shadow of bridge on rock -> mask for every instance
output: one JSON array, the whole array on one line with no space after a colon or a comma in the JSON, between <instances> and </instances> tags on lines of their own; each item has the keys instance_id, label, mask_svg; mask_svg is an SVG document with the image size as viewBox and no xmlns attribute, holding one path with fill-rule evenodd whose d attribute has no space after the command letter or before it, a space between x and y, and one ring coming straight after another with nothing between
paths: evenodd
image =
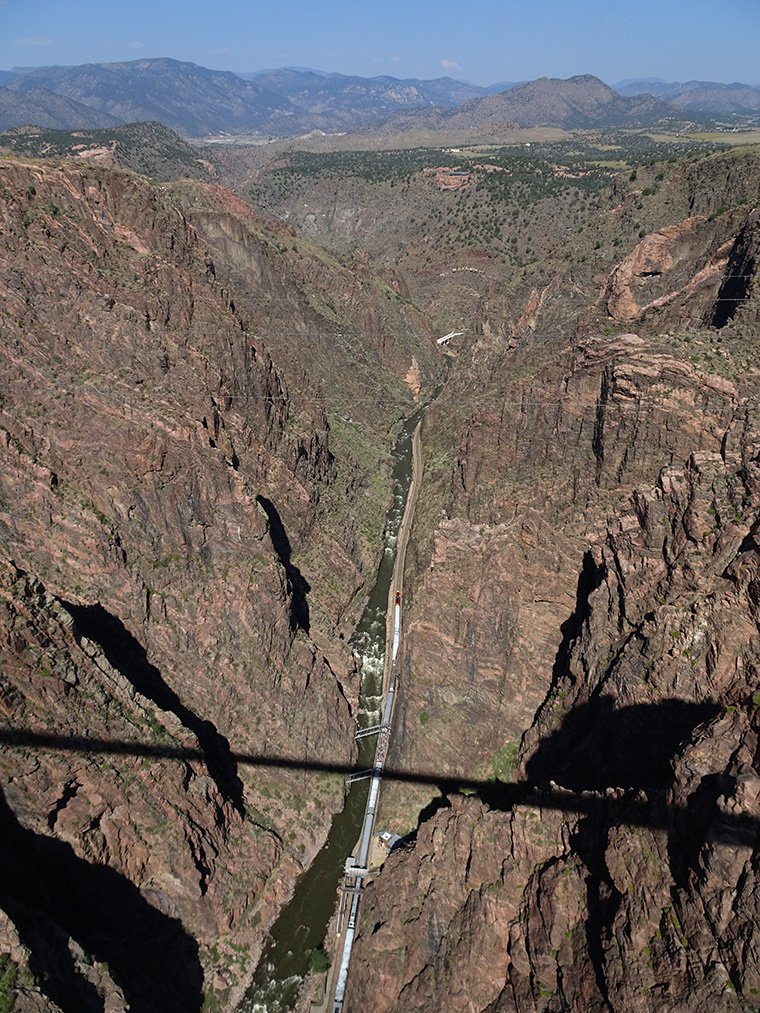
<instances>
[{"instance_id":1,"label":"shadow of bridge on rock","mask_svg":"<svg viewBox=\"0 0 760 1013\"><path fill-rule=\"evenodd\" d=\"M506 811L519 804L598 817L616 823L667 829L680 814L687 815L687 807L666 806L661 797L672 776L671 760L683 743L688 742L695 728L721 713L720 705L712 701L696 704L676 699L615 709L610 697L599 697L571 710L559 728L544 740L526 765L526 779L518 782L502 782L492 778L472 779L435 772L399 770L387 765L382 774L384 781L433 786L443 795L464 792L476 793L491 808ZM85 754L108 754L207 763L207 753L202 749L169 744L63 735L0 727L0 746ZM316 772L348 776L360 771L357 767L320 760L308 760L230 751L229 759L237 765L304 772ZM713 792L714 818L710 825L711 840L736 845L760 834L760 819L747 813L731 814L718 810L718 796ZM435 799L429 808L431 814L444 803ZM726 777L720 779L724 790L731 788ZM649 799L642 801L642 789Z\"/></svg>"},{"instance_id":2,"label":"shadow of bridge on rock","mask_svg":"<svg viewBox=\"0 0 760 1013\"><path fill-rule=\"evenodd\" d=\"M179 696L166 682L158 669L149 662L145 648L127 629L121 621L98 604L80 605L62 601L65 608L74 619L76 636L80 641L83 636L94 643L102 650L110 664L130 683L134 690L150 700L158 707L175 715L189 731L195 735L201 747L210 777L215 781L223 798L244 815L243 788L227 740L210 721L201 718L182 702Z\"/></svg>"}]
</instances>

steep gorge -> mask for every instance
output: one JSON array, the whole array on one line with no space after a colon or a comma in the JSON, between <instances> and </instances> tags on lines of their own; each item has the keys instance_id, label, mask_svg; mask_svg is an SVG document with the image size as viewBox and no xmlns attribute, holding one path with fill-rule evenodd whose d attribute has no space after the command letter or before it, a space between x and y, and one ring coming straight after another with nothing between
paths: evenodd
<instances>
[{"instance_id":1,"label":"steep gorge","mask_svg":"<svg viewBox=\"0 0 760 1013\"><path fill-rule=\"evenodd\" d=\"M264 933L301 869L319 847L344 794L341 775L308 772L313 762L351 765L357 685L355 664L342 637L361 607L362 588L375 567L380 524L391 494L386 442L397 418L413 401L403 379L414 354L428 377L433 363L420 319L402 333L397 301L377 298L371 319L358 283L307 250L289 250L302 275L292 274L278 235L242 217L233 195L199 185L187 213L166 189L129 175L91 166L1 162L2 232L0 275L3 368L0 483L2 539L2 749L5 839L11 843L4 869L2 947L21 969L17 1008L98 1009L200 1009L202 1001L230 1003L250 973ZM351 381L325 392L325 363L340 358ZM145 947L172 952L165 975L144 962ZM358 340L371 323L375 348Z\"/></svg>"},{"instance_id":2,"label":"steep gorge","mask_svg":"<svg viewBox=\"0 0 760 1013\"><path fill-rule=\"evenodd\" d=\"M186 181L166 187L100 167L9 160L0 163L2 395L0 642L1 820L8 853L0 881L0 947L20 967L16 1009L187 1010L234 1006L273 919L343 800L343 780L309 764L351 765L358 675L346 643L376 564L389 492L388 440L395 424L441 373L429 320L405 295L423 282L384 284L361 265L354 273L287 226L268 223L221 187ZM755 1002L758 665L757 600L760 435L757 416L757 159L727 154L672 168L648 207L630 179L615 182L587 227L603 251L570 267L550 257L534 272L474 282L466 303L476 314L472 331L450 351L446 387L423 425L425 476L408 556L399 713L389 764L404 773L440 775L443 791L397 783L383 797L383 822L416 836L414 847L393 856L365 895L346 1008L443 1010L752 1009ZM613 257L609 221L646 217ZM172 954L159 973L149 948Z\"/></svg>"},{"instance_id":3,"label":"steep gorge","mask_svg":"<svg viewBox=\"0 0 760 1013\"><path fill-rule=\"evenodd\" d=\"M756 964L758 646L756 591L760 505L756 340L757 305L753 275L721 331L711 330L732 262L750 263L756 211L744 201L745 176L719 218L704 216L671 284L675 313L636 315L637 333L616 333L614 312L602 300L554 332L532 327L501 338L488 327L460 352L449 382L423 433L428 495L414 525L402 675L403 728L388 759L398 770L440 778L442 790L396 785L385 797L385 822L402 832L416 831L415 847L391 857L365 898L347 1007L379 1010L746 1010L757 1008ZM724 259L705 286L687 284L722 245ZM678 244L686 231L661 229L659 245ZM601 283L603 296L625 268L620 261ZM719 176L716 162L707 162L705 186Z\"/></svg>"}]
</instances>

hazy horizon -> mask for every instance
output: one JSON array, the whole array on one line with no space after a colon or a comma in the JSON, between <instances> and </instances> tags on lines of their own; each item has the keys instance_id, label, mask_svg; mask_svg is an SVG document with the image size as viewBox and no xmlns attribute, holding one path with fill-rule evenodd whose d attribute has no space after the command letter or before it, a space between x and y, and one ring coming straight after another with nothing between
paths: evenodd
<instances>
[{"instance_id":1,"label":"hazy horizon","mask_svg":"<svg viewBox=\"0 0 760 1013\"><path fill-rule=\"evenodd\" d=\"M754 0L726 0L721 9L721 23L731 44L716 45L715 6L702 2L641 0L635 9L614 0L588 0L580 7L565 0L538 0L531 6L489 0L469 9L452 0L442 0L433 8L417 0L362 9L346 0L329 0L317 9L301 0L287 0L275 6L231 0L214 5L188 0L177 18L177 7L166 0L134 0L131 5L103 6L95 0L74 0L65 6L51 0L0 0L0 67L5 69L121 62L165 57L242 75L282 67L320 68L319 72L429 80L444 76L479 85L591 74L612 85L628 79L658 78L670 82L700 81L758 83L757 41L760 36L760 5Z\"/></svg>"},{"instance_id":2,"label":"hazy horizon","mask_svg":"<svg viewBox=\"0 0 760 1013\"><path fill-rule=\"evenodd\" d=\"M486 81L482 83L451 73L441 73L432 78L416 78L412 76L405 78L393 73L381 74L351 75L346 72L304 66L284 65L255 68L246 70L222 68L180 59L161 54L159 55L134 57L130 60L97 61L100 65L136 63L142 60L146 61L164 59L169 59L196 64L212 71L220 71L232 73L246 80L253 76L284 70L315 74L326 77L333 74L371 79L384 77L400 80L433 80L443 78L449 78L465 85L489 88L502 83L507 89L537 79L529 78L512 81L500 80ZM760 88L760 83L751 80L717 81L713 78L668 79L651 75L647 77L635 76L617 80L606 80L599 78L606 84L614 88L637 82L657 84L684 84L690 81L702 81L724 85L739 84ZM15 65L11 67L0 67L0 72L16 73L20 75L31 71L61 67L72 67L96 63L96 61L83 61L83 64L56 64L48 63L31 65ZM557 78L557 75L546 74L539 77Z\"/></svg>"}]
</instances>

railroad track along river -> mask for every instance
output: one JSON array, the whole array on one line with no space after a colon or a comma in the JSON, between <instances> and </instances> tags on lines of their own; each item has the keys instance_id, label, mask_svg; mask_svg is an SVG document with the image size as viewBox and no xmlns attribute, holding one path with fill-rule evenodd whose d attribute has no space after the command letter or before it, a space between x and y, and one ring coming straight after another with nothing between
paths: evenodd
<instances>
[{"instance_id":1,"label":"railroad track along river","mask_svg":"<svg viewBox=\"0 0 760 1013\"><path fill-rule=\"evenodd\" d=\"M400 641L404 566L407 546L421 479L422 467L420 429L422 421L420 416L412 436L412 466L411 479L404 512L398 532L394 565L389 589L386 630L386 643L383 678L384 703L373 767L367 774L371 781L357 857L349 856L346 863L341 905L339 957L335 964L328 986L328 995L332 995L332 1013L348 1013L344 1009L344 998L357 919L363 884L368 872L368 860L382 784L382 774L392 732L393 708L397 677L396 662Z\"/></svg>"},{"instance_id":2,"label":"railroad track along river","mask_svg":"<svg viewBox=\"0 0 760 1013\"><path fill-rule=\"evenodd\" d=\"M239 1013L286 1013L293 1009L314 950L322 945L328 922L335 912L336 889L344 879L347 855L357 857L366 831L366 812L373 785L380 786L370 775L376 765L378 750L386 754L390 729L380 730L392 705L391 682L396 593L403 595L404 560L422 473L420 426L426 405L421 407L402 427L393 452L394 499L386 521L384 550L373 591L350 644L362 660L361 721L379 731L377 747L370 736L359 739L359 765L368 767L367 779L350 785L343 811L334 818L328 840L296 887L295 893L271 930L271 940L262 957L253 980L239 1008ZM317 1013L333 1011L339 972L343 962L343 944L353 896L343 891L341 903L342 923L337 945L331 945L332 961L321 1005L311 1007Z\"/></svg>"}]
</instances>

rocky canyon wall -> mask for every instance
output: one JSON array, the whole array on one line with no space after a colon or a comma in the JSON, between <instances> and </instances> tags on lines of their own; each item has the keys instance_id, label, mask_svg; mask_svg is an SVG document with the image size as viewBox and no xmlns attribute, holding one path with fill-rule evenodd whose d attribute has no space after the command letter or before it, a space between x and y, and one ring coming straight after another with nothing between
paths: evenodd
<instances>
[{"instance_id":1,"label":"rocky canyon wall","mask_svg":"<svg viewBox=\"0 0 760 1013\"><path fill-rule=\"evenodd\" d=\"M214 187L189 198L135 177L96 166L0 162L0 349L3 377L0 410L0 638L3 660L0 688L3 848L1 947L19 968L18 1009L200 1010L202 1002L228 1005L253 969L266 929L302 868L320 846L343 797L343 776L309 770L313 764L351 765L358 675L340 629L350 630L372 569L391 486L386 452L393 423L413 401L403 379L413 357L393 342L400 329L395 306L367 314L367 304L314 254L290 250L301 277L288 270L279 235L245 219L235 198ZM340 360L359 386L374 376L375 403L354 408L357 386L325 398L325 362ZM431 358L423 335L415 354L429 375ZM365 352L358 337L371 323L375 352ZM395 397L378 406L378 390L385 386ZM328 300L340 305L340 313L322 312Z\"/></svg>"},{"instance_id":2,"label":"rocky canyon wall","mask_svg":"<svg viewBox=\"0 0 760 1013\"><path fill-rule=\"evenodd\" d=\"M674 319L648 314L639 334L588 334L582 319L575 336L523 331L507 341L486 330L452 366L452 376L423 433L427 498L420 503L412 537L401 681L400 732L390 750L389 766L428 783L391 785L380 820L399 832L413 832L414 845L390 857L364 901L346 1005L367 1010L591 1011L756 1009L758 771L758 595L760 479L754 288L747 287L728 325L716 319L730 258L751 260L754 207L734 204L733 239L716 242L709 220L671 235L663 228L662 243L689 239L690 278L723 242L723 266L697 300L678 303L693 329L655 336L657 318L669 329ZM609 271L605 299L628 268L624 260Z\"/></svg>"}]
</instances>

